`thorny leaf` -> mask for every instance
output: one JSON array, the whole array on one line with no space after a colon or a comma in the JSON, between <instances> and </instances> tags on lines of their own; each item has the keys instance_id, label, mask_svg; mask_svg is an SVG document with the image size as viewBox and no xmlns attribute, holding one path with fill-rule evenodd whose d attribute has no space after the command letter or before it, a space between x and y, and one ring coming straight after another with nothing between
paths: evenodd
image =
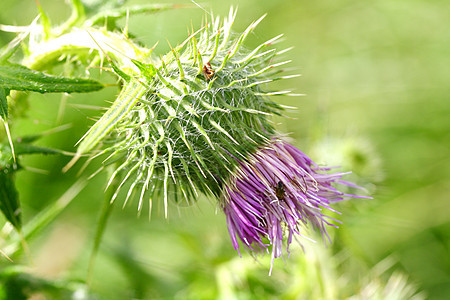
<instances>
[{"instance_id":1,"label":"thorny leaf","mask_svg":"<svg viewBox=\"0 0 450 300\"><path fill-rule=\"evenodd\" d=\"M9 144L0 144L0 210L8 221L18 230L20 231L22 226L21 220L20 203L14 180L15 174L20 168L20 164L14 160L13 153ZM15 152L17 156L29 154L53 154L62 153L62 151L43 147L35 146L29 143L22 143L16 142L14 145Z\"/></svg>"},{"instance_id":2,"label":"thorny leaf","mask_svg":"<svg viewBox=\"0 0 450 300\"><path fill-rule=\"evenodd\" d=\"M21 65L5 62L0 62L0 88L12 90L25 91L32 91L42 93L60 92L69 93L78 93L98 91L103 88L102 84L94 80L88 79L59 77L47 75L41 72L35 71Z\"/></svg>"}]
</instances>

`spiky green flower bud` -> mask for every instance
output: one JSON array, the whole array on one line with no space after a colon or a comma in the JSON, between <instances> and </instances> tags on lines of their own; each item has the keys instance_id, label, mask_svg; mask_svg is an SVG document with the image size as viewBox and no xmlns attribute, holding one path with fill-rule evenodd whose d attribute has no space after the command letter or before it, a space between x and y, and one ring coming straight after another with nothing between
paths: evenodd
<instances>
[{"instance_id":1,"label":"spiky green flower bud","mask_svg":"<svg viewBox=\"0 0 450 300\"><path fill-rule=\"evenodd\" d=\"M110 182L121 172L123 179L115 194L113 200L125 182L131 181L126 200L136 191L140 192L139 211L148 190L150 200L157 195L163 195L167 213L168 191L174 191L176 201L182 198L189 202L200 193L219 197L222 185L230 175L238 161L244 159L258 148L270 142L274 129L267 117L281 112L281 106L270 100L267 95L289 93L285 92L266 92L263 88L266 83L283 78L278 67L288 62L276 62L277 53L274 49L267 50L280 36L272 39L249 51L243 46L246 38L263 18L254 22L240 35L235 36L231 30L236 11L230 11L229 17L224 20L222 27L218 18L206 23L200 30L191 34L187 40L159 59L146 57L141 60L132 60L136 67L134 72L129 72L122 76L126 81L120 94L111 107L85 136L79 146L77 157L90 151L101 143L105 146L101 153L111 153L109 161L121 160L111 177Z\"/></svg>"}]
</instances>

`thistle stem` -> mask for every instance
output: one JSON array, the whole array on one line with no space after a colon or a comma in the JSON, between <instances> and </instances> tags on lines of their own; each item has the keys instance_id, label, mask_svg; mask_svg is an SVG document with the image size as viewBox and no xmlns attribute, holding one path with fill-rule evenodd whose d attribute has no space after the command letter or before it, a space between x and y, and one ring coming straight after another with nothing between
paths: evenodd
<instances>
[{"instance_id":1,"label":"thistle stem","mask_svg":"<svg viewBox=\"0 0 450 300\"><path fill-rule=\"evenodd\" d=\"M113 203L110 202L112 198L121 181L121 176L116 176L113 180L110 185L106 191L97 226L94 238L94 243L90 257L88 267L87 273L87 277L86 281L88 286L90 286L93 274L96 259L101 241L109 218L113 209ZM110 176L116 168L118 166L112 165L107 169L108 176Z\"/></svg>"}]
</instances>

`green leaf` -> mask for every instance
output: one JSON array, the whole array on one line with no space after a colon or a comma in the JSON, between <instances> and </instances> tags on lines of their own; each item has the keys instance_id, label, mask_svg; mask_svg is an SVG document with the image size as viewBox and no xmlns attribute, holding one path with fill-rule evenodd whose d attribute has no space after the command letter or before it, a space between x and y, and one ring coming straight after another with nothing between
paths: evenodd
<instances>
[{"instance_id":1,"label":"green leaf","mask_svg":"<svg viewBox=\"0 0 450 300\"><path fill-rule=\"evenodd\" d=\"M10 146L12 157L12 158L15 162L15 154L14 147L7 120L8 115L8 111L7 96L9 95L10 91L9 89L4 88L0 88L0 117L3 122L8 139Z\"/></svg>"},{"instance_id":2,"label":"green leaf","mask_svg":"<svg viewBox=\"0 0 450 300\"><path fill-rule=\"evenodd\" d=\"M80 93L97 91L103 88L102 84L94 80L88 79L59 77L47 75L41 72L35 71L21 65L4 62L0 64L0 88L4 89L24 91L32 91L42 93L60 92L71 93L76 92Z\"/></svg>"},{"instance_id":3,"label":"green leaf","mask_svg":"<svg viewBox=\"0 0 450 300\"><path fill-rule=\"evenodd\" d=\"M14 172L9 169L0 169L0 209L6 218L17 230L21 230L21 220L20 203L18 197L17 191L14 184Z\"/></svg>"},{"instance_id":4,"label":"green leaf","mask_svg":"<svg viewBox=\"0 0 450 300\"><path fill-rule=\"evenodd\" d=\"M9 94L10 90L6 88L0 88L0 117L6 122L8 115L8 110L7 97Z\"/></svg>"},{"instance_id":5,"label":"green leaf","mask_svg":"<svg viewBox=\"0 0 450 300\"><path fill-rule=\"evenodd\" d=\"M29 143L21 142L14 142L15 155L20 156L20 155L39 154L47 155L52 154L65 154L68 153L61 150L43 147L33 145ZM13 154L11 150L11 145L0 144L0 171L6 169L10 168L14 160L13 158Z\"/></svg>"},{"instance_id":6,"label":"green leaf","mask_svg":"<svg viewBox=\"0 0 450 300\"><path fill-rule=\"evenodd\" d=\"M20 203L18 199L18 195L14 183L14 176L15 172L19 167L15 162L13 158L13 154L9 145L0 144L0 210L6 218L16 229L21 230L21 224Z\"/></svg>"},{"instance_id":7,"label":"green leaf","mask_svg":"<svg viewBox=\"0 0 450 300\"><path fill-rule=\"evenodd\" d=\"M0 144L0 171L11 168L13 161L12 153L9 145L4 144Z\"/></svg>"},{"instance_id":8,"label":"green leaf","mask_svg":"<svg viewBox=\"0 0 450 300\"><path fill-rule=\"evenodd\" d=\"M14 161L14 154L11 149L12 149L11 145L4 144L0 144L0 210L6 218L17 230L21 230L21 221L20 204L17 191L15 187L14 176L16 171L20 169L20 165ZM17 142L13 144L17 155L36 154L53 154L64 153L59 150L36 146L28 143L19 143Z\"/></svg>"}]
</instances>

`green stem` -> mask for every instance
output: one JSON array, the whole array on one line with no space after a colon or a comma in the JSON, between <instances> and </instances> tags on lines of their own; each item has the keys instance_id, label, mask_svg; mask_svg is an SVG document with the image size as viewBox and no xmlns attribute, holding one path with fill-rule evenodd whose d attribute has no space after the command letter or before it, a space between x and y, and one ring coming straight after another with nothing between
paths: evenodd
<instances>
[{"instance_id":1,"label":"green stem","mask_svg":"<svg viewBox=\"0 0 450 300\"><path fill-rule=\"evenodd\" d=\"M92 277L96 259L103 235L109 218L113 209L113 203L110 202L119 185L121 180L120 177L122 176L116 176L106 191L96 230L94 239L94 243L90 257L89 262L87 273L87 285L89 286L91 282ZM118 166L112 165L107 169L108 178L116 168Z\"/></svg>"},{"instance_id":2,"label":"green stem","mask_svg":"<svg viewBox=\"0 0 450 300\"><path fill-rule=\"evenodd\" d=\"M28 240L32 238L38 234L62 212L81 191L85 187L87 182L86 178L81 178L75 183L56 201L43 210L36 216L26 224L24 226L23 231L6 246L3 251L7 256L11 256L17 253L17 251L21 250L20 245L22 242L22 240Z\"/></svg>"}]
</instances>

